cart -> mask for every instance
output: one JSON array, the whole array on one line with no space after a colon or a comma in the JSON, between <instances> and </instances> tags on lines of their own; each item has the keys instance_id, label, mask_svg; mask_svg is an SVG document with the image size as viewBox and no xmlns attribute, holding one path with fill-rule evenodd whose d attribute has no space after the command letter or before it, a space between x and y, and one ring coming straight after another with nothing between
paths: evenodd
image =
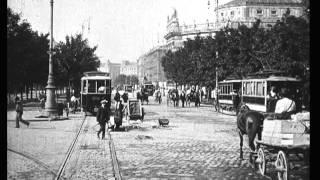
<instances>
[{"instance_id":1,"label":"cart","mask_svg":"<svg viewBox=\"0 0 320 180\"><path fill-rule=\"evenodd\" d=\"M141 105L141 101L139 100L130 100L129 99L128 104L126 107L126 120L128 116L129 118L129 120L139 120L143 121L144 117L144 109Z\"/></svg>"},{"instance_id":2,"label":"cart","mask_svg":"<svg viewBox=\"0 0 320 180\"><path fill-rule=\"evenodd\" d=\"M271 141L263 141L264 138L262 136L262 140L256 140L257 146L258 151L254 153L255 160L253 164L254 168L258 167L261 174L265 176L267 169L267 162L274 162L275 170L277 174L279 180L288 180L291 168L290 164L291 165L297 164L299 163L304 165L301 167L309 167L309 159L310 145L309 140L302 144L292 145L286 145L276 142L271 143ZM302 135L307 135L306 133Z\"/></svg>"}]
</instances>

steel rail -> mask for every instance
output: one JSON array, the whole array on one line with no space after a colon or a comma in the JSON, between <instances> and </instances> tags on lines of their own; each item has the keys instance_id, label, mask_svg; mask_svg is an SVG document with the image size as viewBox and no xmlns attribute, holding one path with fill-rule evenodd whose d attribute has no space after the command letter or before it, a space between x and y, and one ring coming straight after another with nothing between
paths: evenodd
<instances>
[{"instance_id":1,"label":"steel rail","mask_svg":"<svg viewBox=\"0 0 320 180\"><path fill-rule=\"evenodd\" d=\"M109 139L109 144L110 152L112 160L113 169L115 177L116 180L120 180L122 179L121 176L119 165L116 155L115 147L110 133L109 131L107 132Z\"/></svg>"},{"instance_id":2,"label":"steel rail","mask_svg":"<svg viewBox=\"0 0 320 180\"><path fill-rule=\"evenodd\" d=\"M33 161L39 165L43 167L47 170L52 174L56 176L57 175L55 171L47 165L41 161L32 156L32 155L25 152L21 152L7 147L7 150L22 156Z\"/></svg>"},{"instance_id":3,"label":"steel rail","mask_svg":"<svg viewBox=\"0 0 320 180\"><path fill-rule=\"evenodd\" d=\"M69 159L70 158L73 151L76 143L78 140L79 136L83 129L84 122L86 121L86 116L85 116L81 123L80 127L71 144L68 149L67 153L64 160L63 161L60 167L56 177L55 180L60 180L58 179L63 178L63 173L67 163Z\"/></svg>"}]
</instances>

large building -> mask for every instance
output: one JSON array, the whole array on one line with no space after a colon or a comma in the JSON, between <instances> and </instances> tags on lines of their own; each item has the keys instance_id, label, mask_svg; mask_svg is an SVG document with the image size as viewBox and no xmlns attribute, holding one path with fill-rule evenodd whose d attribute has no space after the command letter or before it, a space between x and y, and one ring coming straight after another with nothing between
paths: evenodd
<instances>
[{"instance_id":1,"label":"large building","mask_svg":"<svg viewBox=\"0 0 320 180\"><path fill-rule=\"evenodd\" d=\"M123 74L128 76L131 75L136 75L138 74L137 70L138 66L137 68L137 64L136 62L132 62L125 60L126 61L122 61L120 69L120 74Z\"/></svg>"},{"instance_id":2,"label":"large building","mask_svg":"<svg viewBox=\"0 0 320 180\"><path fill-rule=\"evenodd\" d=\"M301 0L233 0L225 4L218 5L218 0L208 0L208 6L210 17L210 21L208 20L204 23L197 24L181 25L179 22L177 11L174 8L171 15L167 17L167 31L165 36L167 48L174 51L183 46L183 42L189 39L193 39L196 35L203 36L210 36L214 38L215 32L226 26L237 28L241 24L248 25L246 26L251 27L257 18L261 20L261 26L266 28L270 27L280 20L283 15L289 9L291 15L298 17L302 16L303 14L304 7Z\"/></svg>"},{"instance_id":3,"label":"large building","mask_svg":"<svg viewBox=\"0 0 320 180\"><path fill-rule=\"evenodd\" d=\"M303 14L304 7L301 0L233 0L227 3L222 5L218 5L218 0L214 0L211 4L216 7L211 9L214 9L214 16L217 24L217 28L221 28L229 25L229 27L237 28L241 24L245 24L250 28L257 19L261 19L261 26L267 28L273 25L284 15L288 9L291 15L298 17L302 16Z\"/></svg>"},{"instance_id":4,"label":"large building","mask_svg":"<svg viewBox=\"0 0 320 180\"><path fill-rule=\"evenodd\" d=\"M161 62L162 57L164 56L168 49L164 46L159 46L152 49L148 52L139 57L137 61L138 67L138 74L139 82L142 83L146 80L151 81L155 84L159 85L161 87L165 84L166 80Z\"/></svg>"},{"instance_id":5,"label":"large building","mask_svg":"<svg viewBox=\"0 0 320 180\"><path fill-rule=\"evenodd\" d=\"M216 30L214 24L215 23L209 23L208 19L207 22L202 24L180 25L176 9L173 9L173 11L171 15L167 17L167 25L166 29L167 29L166 35L164 37L166 40L166 47L171 50L174 51L183 46L183 42L188 40L186 39L194 39L197 35L200 36L214 36Z\"/></svg>"},{"instance_id":6,"label":"large building","mask_svg":"<svg viewBox=\"0 0 320 180\"><path fill-rule=\"evenodd\" d=\"M119 63L113 63L109 60L108 59L106 63L101 63L99 70L105 72L109 72L110 74L110 76L112 80L112 84L113 84L116 77L120 75L120 70L121 64Z\"/></svg>"}]
</instances>

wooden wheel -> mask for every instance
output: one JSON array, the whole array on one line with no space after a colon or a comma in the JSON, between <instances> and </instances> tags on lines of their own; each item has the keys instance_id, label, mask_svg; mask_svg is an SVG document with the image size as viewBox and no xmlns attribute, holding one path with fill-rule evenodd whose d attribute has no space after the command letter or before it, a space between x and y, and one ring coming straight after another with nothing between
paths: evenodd
<instances>
[{"instance_id":1,"label":"wooden wheel","mask_svg":"<svg viewBox=\"0 0 320 180\"><path fill-rule=\"evenodd\" d=\"M278 153L276 162L275 163L277 173L278 177L278 180L288 180L289 172L289 164L286 154L284 152L280 150Z\"/></svg>"},{"instance_id":2,"label":"wooden wheel","mask_svg":"<svg viewBox=\"0 0 320 180\"><path fill-rule=\"evenodd\" d=\"M266 171L266 163L265 154L262 148L259 148L258 153L258 157L256 161L256 163L257 163L261 174L264 175L265 175Z\"/></svg>"}]
</instances>

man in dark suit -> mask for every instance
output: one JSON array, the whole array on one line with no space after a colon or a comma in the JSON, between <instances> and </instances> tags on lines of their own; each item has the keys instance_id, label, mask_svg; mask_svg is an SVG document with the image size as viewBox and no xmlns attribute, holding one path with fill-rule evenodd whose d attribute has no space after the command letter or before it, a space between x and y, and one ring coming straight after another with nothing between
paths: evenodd
<instances>
[{"instance_id":1,"label":"man in dark suit","mask_svg":"<svg viewBox=\"0 0 320 180\"><path fill-rule=\"evenodd\" d=\"M107 106L107 102L109 101L105 100L102 100L101 103L101 107L99 107L96 117L97 119L98 124L99 122L100 128L100 129L97 134L97 135L100 140L100 134L102 131L102 139L106 138L105 137L105 130L106 124L110 119L110 112Z\"/></svg>"}]
</instances>

